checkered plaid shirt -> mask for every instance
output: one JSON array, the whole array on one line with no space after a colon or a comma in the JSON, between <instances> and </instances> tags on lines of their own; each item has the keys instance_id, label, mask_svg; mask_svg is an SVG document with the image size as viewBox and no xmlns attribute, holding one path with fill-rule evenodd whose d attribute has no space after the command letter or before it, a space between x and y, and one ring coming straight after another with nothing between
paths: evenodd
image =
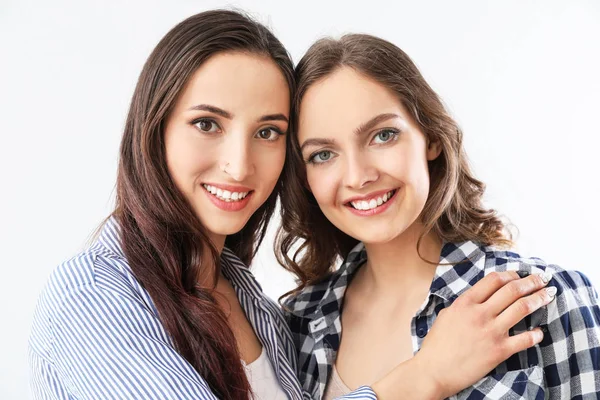
<instances>
[{"instance_id":1,"label":"checkered plaid shirt","mask_svg":"<svg viewBox=\"0 0 600 400\"><path fill-rule=\"evenodd\" d=\"M545 333L544 339L540 344L514 355L474 385L451 397L451 399L600 399L600 311L597 293L587 278L579 272L567 271L536 258L524 258L514 253L478 245L472 242L448 243L443 246L440 264L437 269L426 301L412 320L411 327L413 350L417 352L440 311L449 306L461 294L490 272L512 270L519 271L524 275L548 270L553 272L553 279L550 284L558 288L555 300L518 323L510 332L511 335L527 331L530 327L541 326ZM322 398L340 343L342 330L340 313L346 288L351 277L366 260L366 252L362 243L353 249L341 267L323 282L307 288L287 301L284 307L299 354L299 374L304 390L317 400Z\"/></svg>"}]
</instances>

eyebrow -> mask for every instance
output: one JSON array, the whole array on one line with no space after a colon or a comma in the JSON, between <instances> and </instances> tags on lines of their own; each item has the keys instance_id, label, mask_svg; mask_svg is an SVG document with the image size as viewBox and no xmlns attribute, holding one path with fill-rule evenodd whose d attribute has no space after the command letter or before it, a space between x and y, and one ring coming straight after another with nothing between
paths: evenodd
<instances>
[{"instance_id":1,"label":"eyebrow","mask_svg":"<svg viewBox=\"0 0 600 400\"><path fill-rule=\"evenodd\" d=\"M327 146L327 145L331 146L335 144L335 142L333 139L323 138L314 138L312 139L307 139L301 146L300 151L303 152L305 148L305 147L312 146Z\"/></svg>"},{"instance_id":2,"label":"eyebrow","mask_svg":"<svg viewBox=\"0 0 600 400\"><path fill-rule=\"evenodd\" d=\"M368 121L360 125L354 132L356 135L360 135L370 130L377 125L385 121L396 118L401 118L400 115L392 113L384 113L376 116L372 118ZM313 146L334 145L335 143L334 139L322 138L313 138L305 141L301 146L301 152L306 148L304 147Z\"/></svg>"},{"instance_id":3,"label":"eyebrow","mask_svg":"<svg viewBox=\"0 0 600 400\"><path fill-rule=\"evenodd\" d=\"M276 121L283 121L287 123L289 122L287 117L280 113L278 114L274 114L266 115L260 118L259 118L257 122Z\"/></svg>"},{"instance_id":4,"label":"eyebrow","mask_svg":"<svg viewBox=\"0 0 600 400\"><path fill-rule=\"evenodd\" d=\"M233 119L234 115L231 113L218 107L206 104L201 104L190 107L189 110L204 111L210 112L221 116L227 119ZM289 124L288 118L283 114L279 113L277 114L273 114L265 115L259 118L256 122L277 121L283 121Z\"/></svg>"},{"instance_id":5,"label":"eyebrow","mask_svg":"<svg viewBox=\"0 0 600 400\"><path fill-rule=\"evenodd\" d=\"M228 119L232 119L234 115L218 107L206 104L200 104L190 107L189 110L207 111L221 116Z\"/></svg>"},{"instance_id":6,"label":"eyebrow","mask_svg":"<svg viewBox=\"0 0 600 400\"><path fill-rule=\"evenodd\" d=\"M401 118L400 115L393 113L384 113L376 116L372 118L368 121L362 124L358 127L354 131L356 135L360 135L371 130L373 128L379 124L388 120L397 118Z\"/></svg>"}]
</instances>

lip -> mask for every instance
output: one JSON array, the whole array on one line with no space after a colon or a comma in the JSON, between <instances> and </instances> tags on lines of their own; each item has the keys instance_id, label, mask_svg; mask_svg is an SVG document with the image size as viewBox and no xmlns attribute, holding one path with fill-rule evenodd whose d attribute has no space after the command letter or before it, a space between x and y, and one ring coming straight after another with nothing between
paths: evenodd
<instances>
[{"instance_id":1,"label":"lip","mask_svg":"<svg viewBox=\"0 0 600 400\"><path fill-rule=\"evenodd\" d=\"M354 197L347 201L344 205L349 211L358 216L370 216L380 214L386 211L391 205L396 198L401 188L395 188L371 193L365 196L358 196ZM367 201L376 198L394 189L394 193L391 198L389 198L387 202L373 209L367 210L359 210L354 208L349 202L361 200Z\"/></svg>"},{"instance_id":2,"label":"lip","mask_svg":"<svg viewBox=\"0 0 600 400\"><path fill-rule=\"evenodd\" d=\"M228 202L220 199L211 193L202 185L201 186L204 192L213 204L220 209L224 211L233 212L240 211L246 207L254 193L254 191L248 188L240 186L227 185L223 184L205 183L204 184L219 188L224 190L228 190L232 192L248 192L245 198L241 200L233 201Z\"/></svg>"}]
</instances>

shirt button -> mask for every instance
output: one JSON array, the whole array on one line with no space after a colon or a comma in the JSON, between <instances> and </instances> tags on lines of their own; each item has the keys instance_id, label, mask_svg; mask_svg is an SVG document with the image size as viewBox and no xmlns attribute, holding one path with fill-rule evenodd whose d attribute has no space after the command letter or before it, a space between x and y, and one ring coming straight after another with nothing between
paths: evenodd
<instances>
[{"instance_id":1,"label":"shirt button","mask_svg":"<svg viewBox=\"0 0 600 400\"><path fill-rule=\"evenodd\" d=\"M417 331L417 333L418 337L422 338L426 336L427 330L424 328L419 328Z\"/></svg>"}]
</instances>

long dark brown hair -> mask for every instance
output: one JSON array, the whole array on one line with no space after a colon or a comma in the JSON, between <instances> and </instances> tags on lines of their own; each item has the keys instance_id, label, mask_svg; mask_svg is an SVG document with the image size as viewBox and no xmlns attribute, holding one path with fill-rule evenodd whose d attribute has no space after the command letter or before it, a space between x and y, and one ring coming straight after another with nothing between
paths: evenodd
<instances>
[{"instance_id":1,"label":"long dark brown hair","mask_svg":"<svg viewBox=\"0 0 600 400\"><path fill-rule=\"evenodd\" d=\"M297 139L298 117L301 102L305 93L312 85L330 75L339 68L348 67L378 82L393 92L411 115L429 141L441 143L442 152L439 157L429 163L430 193L420 217L426 232L433 231L441 240L454 242L472 240L480 243L507 246L511 243L504 226L494 210L485 207L481 201L486 186L473 176L463 149L461 129L448 113L439 97L427 83L408 55L392 43L370 35L360 34L348 34L337 40L329 38L321 39L311 46L297 66L295 72L298 88L293 102L292 125L283 174L283 190L281 194L282 224L278 231L275 251L279 262L299 278L300 290L304 287L321 281L331 273L337 261L345 258L358 241L338 229L325 217L307 186L305 166Z\"/></svg>"},{"instance_id":2,"label":"long dark brown hair","mask_svg":"<svg viewBox=\"0 0 600 400\"><path fill-rule=\"evenodd\" d=\"M202 63L215 54L223 52L243 52L264 56L277 64L288 83L291 96L295 89L292 61L282 44L267 28L237 11L215 10L194 15L180 23L165 35L150 55L143 68L133 95L121 145L118 171L115 216L120 226L120 236L124 252L134 275L149 293L158 311L162 323L172 339L177 350L200 374L219 398L230 399L248 399L250 388L240 358L233 333L222 310L218 307L212 294L219 275L219 256L190 205L175 185L167 169L164 141L164 126L178 96L192 75ZM269 217L274 212L279 184L269 198L256 212L241 231L227 237L225 244L245 263L249 264L265 234ZM199 288L197 284L199 276L215 276L212 286Z\"/></svg>"}]
</instances>

